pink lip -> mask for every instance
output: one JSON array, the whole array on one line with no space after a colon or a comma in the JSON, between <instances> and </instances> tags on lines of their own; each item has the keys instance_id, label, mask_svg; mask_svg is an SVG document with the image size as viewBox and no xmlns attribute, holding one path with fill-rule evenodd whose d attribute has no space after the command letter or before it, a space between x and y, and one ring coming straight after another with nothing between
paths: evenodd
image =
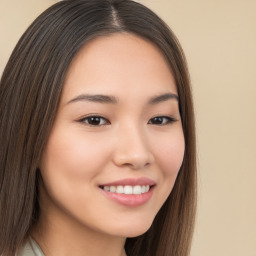
<instances>
[{"instance_id":1,"label":"pink lip","mask_svg":"<svg viewBox=\"0 0 256 256\"><path fill-rule=\"evenodd\" d=\"M142 178L128 178L107 183L99 185L102 187L105 186L111 186L124 185L122 186L129 185L133 186L140 185L148 185L152 186L156 184L156 182L151 179L144 177L140 177Z\"/></svg>"},{"instance_id":2,"label":"pink lip","mask_svg":"<svg viewBox=\"0 0 256 256\"><path fill-rule=\"evenodd\" d=\"M149 191L145 193L141 194L131 194L127 195L125 194L121 194L105 191L103 189L101 190L104 194L106 196L110 199L122 205L131 207L135 207L140 206L146 203L151 197L153 193L154 187L151 187Z\"/></svg>"},{"instance_id":3,"label":"pink lip","mask_svg":"<svg viewBox=\"0 0 256 256\"><path fill-rule=\"evenodd\" d=\"M153 191L155 187L156 183L156 182L151 179L144 177L140 178L136 178L138 179L130 178L115 181L113 182L107 183L100 185L101 190L107 198L108 198L122 205L132 207L140 206L144 204L150 199L153 194ZM123 194L115 193L103 190L104 185L105 186L117 186L119 185L123 185L121 186L129 185L133 186L140 185L149 185L151 186L149 191L145 193L139 194Z\"/></svg>"}]
</instances>

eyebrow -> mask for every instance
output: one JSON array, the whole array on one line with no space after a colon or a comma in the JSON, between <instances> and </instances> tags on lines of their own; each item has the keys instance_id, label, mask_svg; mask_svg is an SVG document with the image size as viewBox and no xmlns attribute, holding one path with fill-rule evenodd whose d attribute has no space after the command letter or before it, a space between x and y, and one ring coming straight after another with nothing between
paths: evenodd
<instances>
[{"instance_id":1,"label":"eyebrow","mask_svg":"<svg viewBox=\"0 0 256 256\"><path fill-rule=\"evenodd\" d=\"M171 99L175 99L175 100L179 101L179 99L178 95L177 95L173 93L168 93L164 94L157 96L152 97L149 101L149 104L152 105L158 104L158 103L166 101Z\"/></svg>"},{"instance_id":2,"label":"eyebrow","mask_svg":"<svg viewBox=\"0 0 256 256\"><path fill-rule=\"evenodd\" d=\"M108 103L115 104L118 102L118 101L116 97L112 96L98 94L94 95L86 94L82 94L74 98L67 102L67 104L80 101L86 101L98 103L105 103L110 104Z\"/></svg>"},{"instance_id":3,"label":"eyebrow","mask_svg":"<svg viewBox=\"0 0 256 256\"><path fill-rule=\"evenodd\" d=\"M108 95L94 94L96 95L88 94L82 94L72 99L65 104L67 104L74 103L72 102L87 101L96 103L111 104L116 104L118 103L118 99L114 96ZM149 99L148 103L149 105L153 105L172 99L179 101L179 99L178 95L171 93L166 93L158 96L155 96Z\"/></svg>"}]
</instances>

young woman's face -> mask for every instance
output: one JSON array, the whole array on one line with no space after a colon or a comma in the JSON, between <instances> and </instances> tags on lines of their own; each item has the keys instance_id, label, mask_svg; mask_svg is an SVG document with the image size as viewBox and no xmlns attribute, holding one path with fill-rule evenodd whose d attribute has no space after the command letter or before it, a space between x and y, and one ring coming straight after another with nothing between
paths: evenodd
<instances>
[{"instance_id":1,"label":"young woman's face","mask_svg":"<svg viewBox=\"0 0 256 256\"><path fill-rule=\"evenodd\" d=\"M184 139L178 104L178 95L174 79L164 58L158 49L151 43L131 34L123 33L95 39L90 42L81 50L72 63L66 78L62 96L56 119L41 160L40 167L43 180L44 202L49 205L43 210L43 214L54 212L55 216L71 220L86 229L106 234L123 237L130 237L137 236L147 231L159 210L171 192L183 160L184 150Z\"/></svg>"}]
</instances>

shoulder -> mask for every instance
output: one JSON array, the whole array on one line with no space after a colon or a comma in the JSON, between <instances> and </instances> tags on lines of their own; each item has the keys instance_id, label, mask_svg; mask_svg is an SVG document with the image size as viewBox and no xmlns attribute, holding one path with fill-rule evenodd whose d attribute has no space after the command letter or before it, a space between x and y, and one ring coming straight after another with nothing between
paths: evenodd
<instances>
[{"instance_id":1,"label":"shoulder","mask_svg":"<svg viewBox=\"0 0 256 256\"><path fill-rule=\"evenodd\" d=\"M22 249L16 256L44 256L44 255L38 244L31 238L29 238L29 239L26 243Z\"/></svg>"}]
</instances>

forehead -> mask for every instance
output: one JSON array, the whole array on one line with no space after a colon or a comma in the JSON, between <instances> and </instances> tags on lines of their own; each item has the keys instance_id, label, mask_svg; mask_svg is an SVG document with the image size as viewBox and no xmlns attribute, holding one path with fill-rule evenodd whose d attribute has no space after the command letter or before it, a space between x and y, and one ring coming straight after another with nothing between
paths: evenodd
<instances>
[{"instance_id":1,"label":"forehead","mask_svg":"<svg viewBox=\"0 0 256 256\"><path fill-rule=\"evenodd\" d=\"M145 96L148 91L157 94L168 91L173 93L177 93L175 82L170 68L166 60L159 49L153 43L133 34L127 33L118 33L112 35L99 37L88 42L78 53L72 62L68 71L64 85L63 98L74 96L84 91L87 93L97 93L114 94L123 92L124 95L134 94L134 89L138 91L141 87L144 91Z\"/></svg>"}]
</instances>

